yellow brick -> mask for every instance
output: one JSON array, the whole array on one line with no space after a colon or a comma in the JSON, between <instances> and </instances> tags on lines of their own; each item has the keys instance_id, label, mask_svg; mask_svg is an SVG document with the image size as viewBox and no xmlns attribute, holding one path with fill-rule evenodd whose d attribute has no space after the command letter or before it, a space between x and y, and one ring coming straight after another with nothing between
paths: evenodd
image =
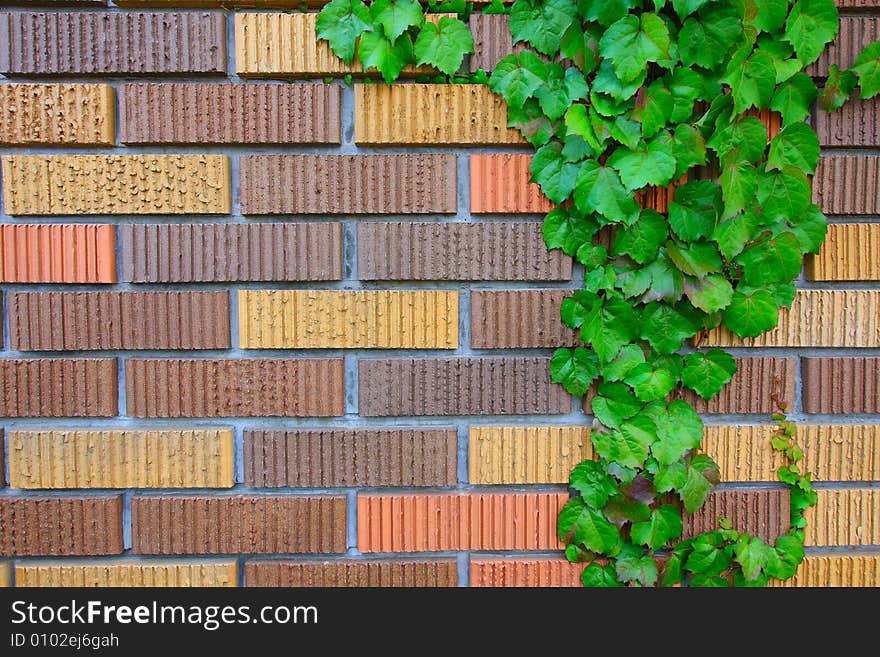
<instances>
[{"instance_id":1,"label":"yellow brick","mask_svg":"<svg viewBox=\"0 0 880 657\"><path fill-rule=\"evenodd\" d=\"M233 486L233 433L231 429L200 429L196 430L52 430L40 431L18 430L9 431L7 436L11 487L25 489L82 488L227 488Z\"/></svg>"},{"instance_id":2,"label":"yellow brick","mask_svg":"<svg viewBox=\"0 0 880 657\"><path fill-rule=\"evenodd\" d=\"M793 577L784 581L772 579L769 585L779 587L880 587L880 555L819 555L806 557Z\"/></svg>"},{"instance_id":3,"label":"yellow brick","mask_svg":"<svg viewBox=\"0 0 880 657\"><path fill-rule=\"evenodd\" d=\"M815 481L880 481L880 424L864 425L812 425L798 424L797 429L797 441L805 454L799 466L812 475ZM706 425L703 450L720 465L722 481L777 481L777 469L785 463L783 457L771 447L770 441L775 429L773 425L728 426Z\"/></svg>"},{"instance_id":4,"label":"yellow brick","mask_svg":"<svg viewBox=\"0 0 880 657\"><path fill-rule=\"evenodd\" d=\"M798 290L790 309L781 308L778 326L762 335L754 338L739 338L723 328L711 330L701 342L702 346L743 346L752 347L775 346L810 347L880 347L880 290Z\"/></svg>"},{"instance_id":5,"label":"yellow brick","mask_svg":"<svg viewBox=\"0 0 880 657\"><path fill-rule=\"evenodd\" d=\"M473 145L526 143L519 132L507 127L507 108L502 98L492 92L486 85L450 84L400 84L392 85L360 84L355 86L355 141L360 144L466 144Z\"/></svg>"},{"instance_id":6,"label":"yellow brick","mask_svg":"<svg viewBox=\"0 0 880 657\"><path fill-rule=\"evenodd\" d=\"M0 85L0 145L63 145L67 144L88 145L112 145L115 141L115 108L113 87L106 84L28 84L8 83Z\"/></svg>"},{"instance_id":7,"label":"yellow brick","mask_svg":"<svg viewBox=\"0 0 880 657\"><path fill-rule=\"evenodd\" d=\"M852 281L880 281L880 224L857 223L855 224L829 224L825 241L817 255L808 255L806 263L807 278L819 281L833 280Z\"/></svg>"},{"instance_id":8,"label":"yellow brick","mask_svg":"<svg viewBox=\"0 0 880 657\"><path fill-rule=\"evenodd\" d=\"M222 155L110 155L38 156L4 156L3 161L4 196L6 212L12 215L138 214L189 214L230 212L230 188L228 158Z\"/></svg>"},{"instance_id":9,"label":"yellow brick","mask_svg":"<svg viewBox=\"0 0 880 657\"><path fill-rule=\"evenodd\" d=\"M805 539L805 545L836 546L845 546L880 545L880 489L860 489L830 490L824 489L818 491L818 505L809 510L806 517L808 522Z\"/></svg>"},{"instance_id":10,"label":"yellow brick","mask_svg":"<svg viewBox=\"0 0 880 657\"><path fill-rule=\"evenodd\" d=\"M120 561L58 562L54 561L34 563L20 562L15 567L16 587L237 587L237 560L228 560L204 560L200 561L182 560L170 561L164 560L141 562Z\"/></svg>"},{"instance_id":11,"label":"yellow brick","mask_svg":"<svg viewBox=\"0 0 880 657\"><path fill-rule=\"evenodd\" d=\"M5 588L11 586L11 566L10 562L5 562L0 562L0 588Z\"/></svg>"},{"instance_id":12,"label":"yellow brick","mask_svg":"<svg viewBox=\"0 0 880 657\"><path fill-rule=\"evenodd\" d=\"M564 483L568 481L571 470L579 463L593 457L589 429L581 426L490 426L486 427L470 427L470 484Z\"/></svg>"},{"instance_id":13,"label":"yellow brick","mask_svg":"<svg viewBox=\"0 0 880 657\"><path fill-rule=\"evenodd\" d=\"M454 291L297 291L288 290L267 291L239 291L239 317L240 347L245 348L373 348L401 349L422 348L455 349L458 345L458 293Z\"/></svg>"}]
</instances>

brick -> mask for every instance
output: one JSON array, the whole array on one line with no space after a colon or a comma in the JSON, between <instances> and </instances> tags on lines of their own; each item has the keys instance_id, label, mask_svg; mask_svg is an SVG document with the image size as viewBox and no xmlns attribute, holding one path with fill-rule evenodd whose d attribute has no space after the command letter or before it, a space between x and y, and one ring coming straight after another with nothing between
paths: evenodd
<instances>
[{"instance_id":1,"label":"brick","mask_svg":"<svg viewBox=\"0 0 880 657\"><path fill-rule=\"evenodd\" d=\"M734 529L762 539L772 545L780 535L788 533L790 518L789 491L783 487L769 487L740 490L716 490L710 493L703 506L690 516L685 514L683 520L683 538L690 538L708 531L713 531L719 528L719 518L724 517L730 520Z\"/></svg>"},{"instance_id":2,"label":"brick","mask_svg":"<svg viewBox=\"0 0 880 657\"><path fill-rule=\"evenodd\" d=\"M6 471L5 456L6 448L5 433L4 429L0 429L0 488L4 488L7 482L6 477Z\"/></svg>"},{"instance_id":3,"label":"brick","mask_svg":"<svg viewBox=\"0 0 880 657\"><path fill-rule=\"evenodd\" d=\"M530 182L530 167L532 155L526 154L472 154L470 158L470 193L472 213L538 213L545 214L555 206L543 195L538 184Z\"/></svg>"},{"instance_id":4,"label":"brick","mask_svg":"<svg viewBox=\"0 0 880 657\"><path fill-rule=\"evenodd\" d=\"M221 75L226 73L226 32L225 15L221 12L188 12L92 11L86 12L0 12L0 71L8 76L79 75L160 75L164 74L207 75Z\"/></svg>"},{"instance_id":5,"label":"brick","mask_svg":"<svg viewBox=\"0 0 880 657\"><path fill-rule=\"evenodd\" d=\"M880 357L829 358L803 358L801 363L803 387L803 410L807 413L833 413L837 414L876 413L880 412Z\"/></svg>"},{"instance_id":6,"label":"brick","mask_svg":"<svg viewBox=\"0 0 880 657\"><path fill-rule=\"evenodd\" d=\"M0 588L7 588L12 586L12 566L10 562L4 562L0 561Z\"/></svg>"},{"instance_id":7,"label":"brick","mask_svg":"<svg viewBox=\"0 0 880 657\"><path fill-rule=\"evenodd\" d=\"M806 261L806 275L808 279L820 281L847 280L856 281L864 280L873 281L880 280L880 259L876 258L880 250L880 224L854 223L850 224L829 224L825 240L818 255L808 255Z\"/></svg>"},{"instance_id":8,"label":"brick","mask_svg":"<svg viewBox=\"0 0 880 657\"><path fill-rule=\"evenodd\" d=\"M343 359L136 359L126 359L126 380L127 414L132 417L249 417L272 416L340 416L344 414Z\"/></svg>"},{"instance_id":9,"label":"brick","mask_svg":"<svg viewBox=\"0 0 880 657\"><path fill-rule=\"evenodd\" d=\"M245 430L244 435L244 477L246 485L256 487L305 487L454 486L457 482L457 432L455 428L433 428L352 429Z\"/></svg>"},{"instance_id":10,"label":"brick","mask_svg":"<svg viewBox=\"0 0 880 657\"><path fill-rule=\"evenodd\" d=\"M49 562L17 563L15 570L17 587L237 587L237 560L231 559L219 560L159 560L147 562L121 561L67 562Z\"/></svg>"},{"instance_id":11,"label":"brick","mask_svg":"<svg viewBox=\"0 0 880 657\"><path fill-rule=\"evenodd\" d=\"M854 98L848 101L840 108L832 112L827 112L818 108L814 111L812 124L818 136L821 146L842 147L867 147L880 145L880 101L876 98L868 100L858 100Z\"/></svg>"},{"instance_id":12,"label":"brick","mask_svg":"<svg viewBox=\"0 0 880 657\"><path fill-rule=\"evenodd\" d=\"M572 400L560 385L550 382L548 357L489 357L484 358L433 358L361 359L358 364L359 412L361 416L376 416L554 414L569 413Z\"/></svg>"},{"instance_id":13,"label":"brick","mask_svg":"<svg viewBox=\"0 0 880 657\"><path fill-rule=\"evenodd\" d=\"M457 494L433 493L418 495L405 494L391 495L358 494L358 548L362 553L381 552L408 552L466 550L553 550L563 548L556 535L557 514L569 497L566 493Z\"/></svg>"},{"instance_id":14,"label":"brick","mask_svg":"<svg viewBox=\"0 0 880 657\"><path fill-rule=\"evenodd\" d=\"M5 6L21 6L26 7L35 5L39 5L49 7L56 7L82 5L98 5L107 6L107 0L0 0L0 5ZM140 0L143 2L151 2L154 0Z\"/></svg>"},{"instance_id":15,"label":"brick","mask_svg":"<svg viewBox=\"0 0 880 657\"><path fill-rule=\"evenodd\" d=\"M194 224L128 224L121 226L122 279L127 282L144 283L184 283L188 282L341 280L342 276L342 232L340 223L311 222L305 223Z\"/></svg>"},{"instance_id":16,"label":"brick","mask_svg":"<svg viewBox=\"0 0 880 657\"><path fill-rule=\"evenodd\" d=\"M115 141L115 104L113 87L106 84L20 84L8 83L0 86L0 144L17 146L30 145L113 145Z\"/></svg>"},{"instance_id":17,"label":"brick","mask_svg":"<svg viewBox=\"0 0 880 657\"><path fill-rule=\"evenodd\" d=\"M470 15L469 24L474 43L474 52L469 59L470 72L474 72L481 69L488 72L493 71L501 59L511 54L520 52L526 48L525 44L518 44L514 47L509 25L509 15L475 14Z\"/></svg>"},{"instance_id":18,"label":"brick","mask_svg":"<svg viewBox=\"0 0 880 657\"><path fill-rule=\"evenodd\" d=\"M0 283L116 283L116 228L111 225L87 224L30 224L26 225L0 224Z\"/></svg>"},{"instance_id":19,"label":"brick","mask_svg":"<svg viewBox=\"0 0 880 657\"><path fill-rule=\"evenodd\" d=\"M492 222L478 223L450 222L396 223L362 222L357 225L358 261L358 276L360 280L569 280L571 276L571 259L559 250L548 251L543 240L540 222Z\"/></svg>"},{"instance_id":20,"label":"brick","mask_svg":"<svg viewBox=\"0 0 880 657\"><path fill-rule=\"evenodd\" d=\"M880 157L860 156L831 156L820 158L816 173L813 179L813 200L825 214L834 215L875 215L880 213Z\"/></svg>"},{"instance_id":21,"label":"brick","mask_svg":"<svg viewBox=\"0 0 880 657\"><path fill-rule=\"evenodd\" d=\"M239 295L239 346L247 349L286 348L309 349L322 348L453 349L458 348L458 292L437 290L417 291L389 290L240 290Z\"/></svg>"},{"instance_id":22,"label":"brick","mask_svg":"<svg viewBox=\"0 0 880 657\"><path fill-rule=\"evenodd\" d=\"M355 142L364 145L400 144L405 145L434 144L488 145L527 143L518 131L507 127L507 106L503 99L494 93L485 85L459 84L398 84L394 85L358 84L355 88Z\"/></svg>"},{"instance_id":23,"label":"brick","mask_svg":"<svg viewBox=\"0 0 880 657\"><path fill-rule=\"evenodd\" d=\"M233 486L233 467L234 453L232 429L154 430L13 430L8 435L11 487L25 489L92 488L228 488Z\"/></svg>"},{"instance_id":24,"label":"brick","mask_svg":"<svg viewBox=\"0 0 880 657\"><path fill-rule=\"evenodd\" d=\"M6 212L11 215L136 214L229 214L230 208L229 163L225 155L96 155L62 156L3 156L4 199Z\"/></svg>"},{"instance_id":25,"label":"brick","mask_svg":"<svg viewBox=\"0 0 880 657\"><path fill-rule=\"evenodd\" d=\"M457 564L454 559L436 560L391 560L387 561L365 560L323 561L325 562L282 560L250 560L245 563L245 585L251 587L452 587L458 585Z\"/></svg>"},{"instance_id":26,"label":"brick","mask_svg":"<svg viewBox=\"0 0 880 657\"><path fill-rule=\"evenodd\" d=\"M171 349L224 349L230 347L229 304L228 292L162 291L158 292L13 292L7 295L11 345L14 350L35 351Z\"/></svg>"},{"instance_id":27,"label":"brick","mask_svg":"<svg viewBox=\"0 0 880 657\"><path fill-rule=\"evenodd\" d=\"M470 587L581 587L581 575L586 565L582 563L572 563L563 558L512 558L470 557Z\"/></svg>"},{"instance_id":28,"label":"brick","mask_svg":"<svg viewBox=\"0 0 880 657\"><path fill-rule=\"evenodd\" d=\"M26 556L99 555L120 554L124 549L122 531L123 495L101 496L74 496L56 497L40 496L18 497L0 497L0 527L5 528L0 534L0 556Z\"/></svg>"},{"instance_id":29,"label":"brick","mask_svg":"<svg viewBox=\"0 0 880 657\"><path fill-rule=\"evenodd\" d=\"M0 417L111 417L117 415L117 363L115 358L97 359L41 358L37 359L0 359L0 382L3 392L0 402Z\"/></svg>"},{"instance_id":30,"label":"brick","mask_svg":"<svg viewBox=\"0 0 880 657\"><path fill-rule=\"evenodd\" d=\"M808 523L805 533L805 546L880 546L880 489L856 489L836 490L822 489L817 491L818 499L817 505L808 510L805 517Z\"/></svg>"},{"instance_id":31,"label":"brick","mask_svg":"<svg viewBox=\"0 0 880 657\"><path fill-rule=\"evenodd\" d=\"M706 332L701 340L701 344L707 346L766 347L880 347L880 290L798 290L790 308L780 308L778 326L754 338L740 338L722 327Z\"/></svg>"},{"instance_id":32,"label":"brick","mask_svg":"<svg viewBox=\"0 0 880 657\"><path fill-rule=\"evenodd\" d=\"M855 61L857 57L867 46L880 38L880 17L874 16L860 16L856 17L840 17L839 22L839 29L838 34L833 43L826 48L815 63L811 64L807 69L808 74L823 77L828 75L830 65L836 65L842 70L849 68Z\"/></svg>"},{"instance_id":33,"label":"brick","mask_svg":"<svg viewBox=\"0 0 880 657\"><path fill-rule=\"evenodd\" d=\"M880 587L880 555L828 554L830 555L808 555L800 565L795 575L787 580L771 580L770 585L778 587Z\"/></svg>"},{"instance_id":34,"label":"brick","mask_svg":"<svg viewBox=\"0 0 880 657\"><path fill-rule=\"evenodd\" d=\"M304 496L284 495L164 496L134 496L131 503L132 553L139 554L339 553L346 551L346 498L342 496Z\"/></svg>"},{"instance_id":35,"label":"brick","mask_svg":"<svg viewBox=\"0 0 880 657\"><path fill-rule=\"evenodd\" d=\"M880 424L864 425L843 424L833 425L802 424L798 423L796 439L804 454L803 460L798 464L802 472L810 473L814 481L880 481ZM720 464L722 481L777 481L777 469L785 463L784 457L771 448L770 440L778 428L772 425L748 425L742 426L706 425L702 450Z\"/></svg>"},{"instance_id":36,"label":"brick","mask_svg":"<svg viewBox=\"0 0 880 657\"><path fill-rule=\"evenodd\" d=\"M457 164L455 155L425 154L403 154L399 155L250 155L240 157L242 213L248 215L275 214L374 214L455 213L457 209Z\"/></svg>"},{"instance_id":37,"label":"brick","mask_svg":"<svg viewBox=\"0 0 880 657\"><path fill-rule=\"evenodd\" d=\"M340 143L340 87L336 85L302 83L298 84L130 83L122 87L120 141L129 144L156 144L169 143L192 144L243 144Z\"/></svg>"},{"instance_id":38,"label":"brick","mask_svg":"<svg viewBox=\"0 0 880 657\"><path fill-rule=\"evenodd\" d=\"M580 426L470 426L469 471L469 484L526 484L567 483L572 469L578 464L593 457L589 428Z\"/></svg>"},{"instance_id":39,"label":"brick","mask_svg":"<svg viewBox=\"0 0 880 657\"><path fill-rule=\"evenodd\" d=\"M571 290L549 289L545 290L471 290L471 347L477 349L504 348L554 348L564 345L580 344L577 333L563 325L560 319L560 305L564 298L571 295Z\"/></svg>"}]
</instances>

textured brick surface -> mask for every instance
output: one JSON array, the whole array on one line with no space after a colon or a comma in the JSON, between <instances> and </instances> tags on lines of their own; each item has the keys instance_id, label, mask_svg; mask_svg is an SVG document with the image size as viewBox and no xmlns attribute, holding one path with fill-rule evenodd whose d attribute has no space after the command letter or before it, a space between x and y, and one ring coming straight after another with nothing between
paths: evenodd
<instances>
[{"instance_id":1,"label":"textured brick surface","mask_svg":"<svg viewBox=\"0 0 880 657\"><path fill-rule=\"evenodd\" d=\"M68 224L39 224L23 225L1 224L0 229L0 282L7 283L116 283L116 228L110 225Z\"/></svg>"},{"instance_id":2,"label":"textured brick surface","mask_svg":"<svg viewBox=\"0 0 880 657\"><path fill-rule=\"evenodd\" d=\"M28 489L76 488L227 488L233 485L233 431L229 429L157 430L127 430L15 430L8 433L10 477L10 487Z\"/></svg>"},{"instance_id":3,"label":"textured brick surface","mask_svg":"<svg viewBox=\"0 0 880 657\"><path fill-rule=\"evenodd\" d=\"M15 566L16 587L237 587L238 568L235 560L219 560L159 560L147 562L117 561L69 562L46 562L20 563Z\"/></svg>"},{"instance_id":4,"label":"textured brick surface","mask_svg":"<svg viewBox=\"0 0 880 657\"><path fill-rule=\"evenodd\" d=\"M250 560L245 563L245 586L266 587L454 587L458 582L456 560L443 559L426 561L404 560L383 561L365 560L327 561L323 562L279 560Z\"/></svg>"},{"instance_id":5,"label":"textured brick surface","mask_svg":"<svg viewBox=\"0 0 880 657\"><path fill-rule=\"evenodd\" d=\"M823 244L818 254L808 256L806 260L806 275L810 280L827 281L841 280L846 281L880 281L880 260L876 256L880 251L880 224L861 223L830 224Z\"/></svg>"},{"instance_id":6,"label":"textured brick surface","mask_svg":"<svg viewBox=\"0 0 880 657\"><path fill-rule=\"evenodd\" d=\"M476 154L470 156L470 189L472 213L546 213L554 206L541 192L537 184L530 182L530 167L532 155L526 154Z\"/></svg>"},{"instance_id":7,"label":"textured brick surface","mask_svg":"<svg viewBox=\"0 0 880 657\"><path fill-rule=\"evenodd\" d=\"M581 343L577 333L563 325L559 318L559 309L563 299L571 294L570 290L505 290L501 291L475 290L471 293L471 347L480 349L499 348L521 348L536 347L553 348Z\"/></svg>"},{"instance_id":8,"label":"textured brick surface","mask_svg":"<svg viewBox=\"0 0 880 657\"><path fill-rule=\"evenodd\" d=\"M581 426L472 426L470 430L469 461L470 472L469 484L492 484L567 483L572 469L580 462L593 458L589 428Z\"/></svg>"},{"instance_id":9,"label":"textured brick surface","mask_svg":"<svg viewBox=\"0 0 880 657\"><path fill-rule=\"evenodd\" d=\"M771 586L806 587L880 587L880 555L836 555L810 555L805 558L792 578L783 582L779 580L771 580Z\"/></svg>"},{"instance_id":10,"label":"textured brick surface","mask_svg":"<svg viewBox=\"0 0 880 657\"><path fill-rule=\"evenodd\" d=\"M578 587L582 586L580 577L586 565L569 562L562 558L502 558L470 557L470 587Z\"/></svg>"},{"instance_id":11,"label":"textured brick surface","mask_svg":"<svg viewBox=\"0 0 880 657\"><path fill-rule=\"evenodd\" d=\"M805 533L805 546L880 546L880 489L848 489L846 490L819 490L817 505L808 510L806 516L808 523Z\"/></svg>"},{"instance_id":12,"label":"textured brick surface","mask_svg":"<svg viewBox=\"0 0 880 657\"><path fill-rule=\"evenodd\" d=\"M493 71L501 59L514 52L519 52L525 48L524 44L513 45L509 24L510 20L509 15L491 15L473 14L469 19L469 26L474 42L474 53L470 56L469 65L472 72L481 69L488 72Z\"/></svg>"},{"instance_id":13,"label":"textured brick surface","mask_svg":"<svg viewBox=\"0 0 880 657\"><path fill-rule=\"evenodd\" d=\"M817 108L814 112L813 126L818 135L821 145L837 147L856 146L870 147L880 145L880 99L875 98L870 100L860 100L854 99L848 102L842 107L832 112L827 112Z\"/></svg>"},{"instance_id":14,"label":"textured brick surface","mask_svg":"<svg viewBox=\"0 0 880 657\"><path fill-rule=\"evenodd\" d=\"M342 496L231 496L157 496L135 496L131 502L132 552L140 554L338 553L346 550L346 498Z\"/></svg>"},{"instance_id":15,"label":"textured brick surface","mask_svg":"<svg viewBox=\"0 0 880 657\"><path fill-rule=\"evenodd\" d=\"M832 156L821 158L813 182L813 200L826 215L844 215L848 214L863 215L875 215L880 213L880 157L872 156Z\"/></svg>"},{"instance_id":16,"label":"textured brick surface","mask_svg":"<svg viewBox=\"0 0 880 657\"><path fill-rule=\"evenodd\" d=\"M3 156L4 209L10 215L66 215L167 214L230 213L229 165L227 157L222 155L114 155L40 156Z\"/></svg>"},{"instance_id":17,"label":"textured brick surface","mask_svg":"<svg viewBox=\"0 0 880 657\"><path fill-rule=\"evenodd\" d=\"M860 16L858 17L841 17L838 34L834 41L817 60L807 70L811 75L827 76L831 64L836 65L842 70L851 66L859 54L867 46L880 38L880 17L874 16Z\"/></svg>"},{"instance_id":18,"label":"textured brick surface","mask_svg":"<svg viewBox=\"0 0 880 657\"><path fill-rule=\"evenodd\" d=\"M6 562L0 561L0 588L10 587L12 583L12 566L10 562Z\"/></svg>"},{"instance_id":19,"label":"textured brick surface","mask_svg":"<svg viewBox=\"0 0 880 657\"><path fill-rule=\"evenodd\" d=\"M97 359L51 358L34 359L0 359L0 383L2 390L0 401L0 417L111 417L117 414L117 363L115 358Z\"/></svg>"},{"instance_id":20,"label":"textured brick surface","mask_svg":"<svg viewBox=\"0 0 880 657\"><path fill-rule=\"evenodd\" d=\"M707 531L713 531L719 528L719 518L723 517L730 520L734 529L762 538L765 542L774 543L777 538L788 531L790 519L789 492L786 488L779 486L771 488L736 490L716 490L711 493L702 507L691 516L685 515L683 521L683 538L696 536Z\"/></svg>"},{"instance_id":21,"label":"textured brick surface","mask_svg":"<svg viewBox=\"0 0 880 657\"><path fill-rule=\"evenodd\" d=\"M249 291L238 292L240 347L254 349L277 348L312 349L316 348L455 349L458 345L458 292L454 291Z\"/></svg>"},{"instance_id":22,"label":"textured brick surface","mask_svg":"<svg viewBox=\"0 0 880 657\"><path fill-rule=\"evenodd\" d=\"M135 417L207 417L282 416L334 416L343 414L343 359L130 359L126 361L126 391L128 415Z\"/></svg>"},{"instance_id":23,"label":"textured brick surface","mask_svg":"<svg viewBox=\"0 0 880 657\"><path fill-rule=\"evenodd\" d=\"M457 433L455 428L442 428L416 429L360 429L245 430L244 435L244 480L247 485L258 487L304 487L407 486L452 486L457 482Z\"/></svg>"},{"instance_id":24,"label":"textured brick surface","mask_svg":"<svg viewBox=\"0 0 880 657\"><path fill-rule=\"evenodd\" d=\"M811 358L802 359L801 366L803 385L803 408L806 413L880 413L880 358L875 357Z\"/></svg>"}]
</instances>

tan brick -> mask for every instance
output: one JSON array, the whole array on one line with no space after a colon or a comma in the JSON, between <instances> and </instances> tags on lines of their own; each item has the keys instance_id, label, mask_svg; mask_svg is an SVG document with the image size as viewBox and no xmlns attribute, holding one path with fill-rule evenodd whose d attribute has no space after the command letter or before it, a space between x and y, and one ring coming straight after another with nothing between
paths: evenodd
<instances>
[{"instance_id":1,"label":"tan brick","mask_svg":"<svg viewBox=\"0 0 880 657\"><path fill-rule=\"evenodd\" d=\"M26 562L15 564L16 587L237 587L238 572L237 559L219 560L212 560L159 560L146 562L116 561L65 562Z\"/></svg>"},{"instance_id":2,"label":"tan brick","mask_svg":"<svg viewBox=\"0 0 880 657\"><path fill-rule=\"evenodd\" d=\"M475 484L562 483L568 482L570 472L579 463L592 457L592 448L589 428L580 426L471 426L470 431L470 450L469 455L470 473L469 482Z\"/></svg>"},{"instance_id":3,"label":"tan brick","mask_svg":"<svg viewBox=\"0 0 880 657\"><path fill-rule=\"evenodd\" d=\"M11 83L0 85L0 145L113 145L115 141L115 105L113 88L106 84L24 84Z\"/></svg>"},{"instance_id":4,"label":"tan brick","mask_svg":"<svg viewBox=\"0 0 880 657\"><path fill-rule=\"evenodd\" d=\"M10 562L0 562L0 588L4 588L12 586L11 580L11 576L12 570Z\"/></svg>"},{"instance_id":5,"label":"tan brick","mask_svg":"<svg viewBox=\"0 0 880 657\"><path fill-rule=\"evenodd\" d=\"M769 585L777 587L880 587L880 555L828 554L830 555L808 555L800 565L795 575L787 580L772 579Z\"/></svg>"},{"instance_id":6,"label":"tan brick","mask_svg":"<svg viewBox=\"0 0 880 657\"><path fill-rule=\"evenodd\" d=\"M880 489L856 489L834 490L823 489L818 491L818 504L807 511L806 518L809 524L805 531L805 545L832 546L855 546L880 545Z\"/></svg>"},{"instance_id":7,"label":"tan brick","mask_svg":"<svg viewBox=\"0 0 880 657\"><path fill-rule=\"evenodd\" d=\"M818 254L806 256L806 277L812 280L823 281L843 280L848 281L880 281L880 228L880 224L862 223L852 224L830 224L823 244Z\"/></svg>"}]
</instances>

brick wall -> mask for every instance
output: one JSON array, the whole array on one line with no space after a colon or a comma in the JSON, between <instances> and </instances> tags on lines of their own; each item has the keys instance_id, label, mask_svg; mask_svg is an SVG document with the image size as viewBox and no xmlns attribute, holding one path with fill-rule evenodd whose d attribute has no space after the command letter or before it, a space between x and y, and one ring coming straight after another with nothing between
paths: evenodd
<instances>
[{"instance_id":1,"label":"brick wall","mask_svg":"<svg viewBox=\"0 0 880 657\"><path fill-rule=\"evenodd\" d=\"M539 222L550 205L528 181L529 149L509 128L503 103L483 86L327 84L320 79L349 71L314 35L314 14L218 9L223 3L166 0L62 3L5 2L0 19L0 138L3 196L0 259L3 305L0 412L4 434L0 499L0 583L27 585L577 585L579 568L562 560L554 527L570 467L590 455L589 416L547 376L551 348L575 341L558 320L558 304L583 273L569 258L543 248ZM788 499L773 483L777 464L767 442L771 391L779 389L792 401L807 468L818 479L819 501L807 532L808 558L793 584L880 584L880 103L870 100L813 120L824 146L814 197L833 222L821 254L808 260L795 302L772 333L747 342L713 332L710 342L730 346L741 367L729 389L700 409L706 413L706 450L719 461L726 484L685 528L699 533L724 512L741 528L772 540L787 525ZM840 43L815 66L819 76L880 35L877 1L844 2ZM472 17L477 49L470 66L489 68L511 48L505 16Z\"/></svg>"}]
</instances>

